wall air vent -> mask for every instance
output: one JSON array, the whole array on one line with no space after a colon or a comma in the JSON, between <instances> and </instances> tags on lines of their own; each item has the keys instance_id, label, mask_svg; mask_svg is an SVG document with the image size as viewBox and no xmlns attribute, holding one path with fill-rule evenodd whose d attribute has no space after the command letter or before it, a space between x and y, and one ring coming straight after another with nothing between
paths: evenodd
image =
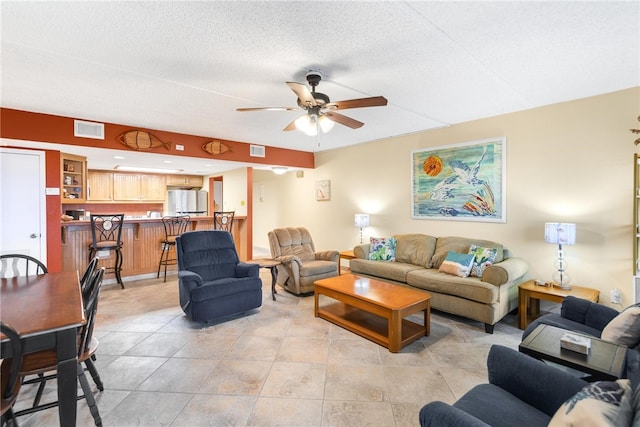
<instances>
[{"instance_id":1,"label":"wall air vent","mask_svg":"<svg viewBox=\"0 0 640 427\"><path fill-rule=\"evenodd\" d=\"M104 123L87 122L87 121L74 120L74 136L77 137L89 138L96 139L100 139L104 140Z\"/></svg>"},{"instance_id":2,"label":"wall air vent","mask_svg":"<svg viewBox=\"0 0 640 427\"><path fill-rule=\"evenodd\" d=\"M250 156L255 157L260 157L264 158L265 156L265 146L250 145Z\"/></svg>"}]
</instances>

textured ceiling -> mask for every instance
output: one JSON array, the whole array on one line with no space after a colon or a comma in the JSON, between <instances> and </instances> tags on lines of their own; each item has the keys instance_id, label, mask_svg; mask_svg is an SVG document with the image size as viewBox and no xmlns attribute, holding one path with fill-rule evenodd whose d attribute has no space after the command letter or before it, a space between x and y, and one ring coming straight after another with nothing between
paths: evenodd
<instances>
[{"instance_id":1,"label":"textured ceiling","mask_svg":"<svg viewBox=\"0 0 640 427\"><path fill-rule=\"evenodd\" d=\"M319 2L290 1L232 2L0 2L1 21L1 105L5 107L308 151L321 151L619 90L640 85L640 5L639 1L568 2ZM356 131L340 125L318 138L281 130L300 115L301 111L235 112L239 107L296 106L296 96L285 84L286 80L302 82L309 69L318 69L325 75L317 90L330 96L332 101L382 95L389 100L388 106L347 110L342 113L366 124Z\"/></svg>"}]
</instances>

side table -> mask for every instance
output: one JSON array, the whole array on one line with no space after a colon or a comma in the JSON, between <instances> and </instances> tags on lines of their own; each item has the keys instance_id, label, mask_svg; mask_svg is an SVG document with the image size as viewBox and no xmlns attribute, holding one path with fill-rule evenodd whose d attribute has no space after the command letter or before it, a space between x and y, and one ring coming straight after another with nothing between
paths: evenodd
<instances>
[{"instance_id":1,"label":"side table","mask_svg":"<svg viewBox=\"0 0 640 427\"><path fill-rule=\"evenodd\" d=\"M265 268L270 270L272 278L271 288L273 301L277 301L276 300L275 294L277 294L275 287L277 280L277 266L281 264L281 262L277 260L268 258L262 259L254 259L245 262L249 263L258 264L260 268Z\"/></svg>"},{"instance_id":2,"label":"side table","mask_svg":"<svg viewBox=\"0 0 640 427\"><path fill-rule=\"evenodd\" d=\"M353 250L345 250L347 251L343 251L339 252L338 271L339 274L341 274L341 261L342 259L349 260L356 258L354 254Z\"/></svg>"},{"instance_id":3,"label":"side table","mask_svg":"<svg viewBox=\"0 0 640 427\"><path fill-rule=\"evenodd\" d=\"M625 346L601 340L597 338L548 325L540 324L519 345L520 352L541 360L545 360L565 366L588 374L587 381L607 380L611 381L622 377L624 371L627 348ZM566 333L584 336L591 340L591 348L587 355L562 348L560 344L561 337Z\"/></svg>"},{"instance_id":4,"label":"side table","mask_svg":"<svg viewBox=\"0 0 640 427\"><path fill-rule=\"evenodd\" d=\"M600 291L595 289L585 287L573 286L568 291L555 286L540 286L535 284L535 280L530 280L519 285L518 323L518 327L524 330L532 320L539 316L540 310L540 300L545 300L553 302L560 303L568 296L572 296L589 300L598 303Z\"/></svg>"}]
</instances>

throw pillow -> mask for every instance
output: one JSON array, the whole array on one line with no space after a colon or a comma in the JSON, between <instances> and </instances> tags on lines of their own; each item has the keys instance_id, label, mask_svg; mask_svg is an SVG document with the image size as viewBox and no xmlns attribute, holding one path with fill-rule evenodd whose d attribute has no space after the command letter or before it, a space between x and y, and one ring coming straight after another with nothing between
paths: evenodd
<instances>
[{"instance_id":1,"label":"throw pillow","mask_svg":"<svg viewBox=\"0 0 640 427\"><path fill-rule=\"evenodd\" d=\"M640 307L637 305L633 305L624 310L607 324L604 328L601 335L601 339L623 345L632 348L640 343Z\"/></svg>"},{"instance_id":2,"label":"throw pillow","mask_svg":"<svg viewBox=\"0 0 640 427\"><path fill-rule=\"evenodd\" d=\"M369 260L388 261L395 261L395 256L397 240L393 237L389 238L373 238L373 236L370 240L370 247Z\"/></svg>"},{"instance_id":3,"label":"throw pillow","mask_svg":"<svg viewBox=\"0 0 640 427\"><path fill-rule=\"evenodd\" d=\"M497 252L497 248L490 248L479 246L472 244L470 248L468 253L474 255L474 259L471 271L469 276L476 277L481 277L485 269L489 266L493 264L496 258Z\"/></svg>"},{"instance_id":4,"label":"throw pillow","mask_svg":"<svg viewBox=\"0 0 640 427\"><path fill-rule=\"evenodd\" d=\"M556 412L548 425L549 427L562 426L609 426L613 427L624 426L630 426L633 417L632 408L632 392L629 380L625 379L613 382L607 381L594 382L585 386L574 396L565 402Z\"/></svg>"},{"instance_id":5,"label":"throw pillow","mask_svg":"<svg viewBox=\"0 0 640 427\"><path fill-rule=\"evenodd\" d=\"M439 267L439 271L449 274L454 275L461 277L466 277L469 275L474 259L474 255L470 254L460 254L455 252L449 251L445 259Z\"/></svg>"}]
</instances>

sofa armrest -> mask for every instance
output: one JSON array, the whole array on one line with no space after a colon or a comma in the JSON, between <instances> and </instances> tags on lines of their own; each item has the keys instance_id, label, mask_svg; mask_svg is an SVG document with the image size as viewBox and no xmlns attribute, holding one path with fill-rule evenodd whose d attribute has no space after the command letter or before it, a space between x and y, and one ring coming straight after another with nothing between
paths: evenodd
<instances>
[{"instance_id":1,"label":"sofa armrest","mask_svg":"<svg viewBox=\"0 0 640 427\"><path fill-rule=\"evenodd\" d=\"M183 270L178 272L179 285L185 290L189 293L194 289L203 285L204 281L200 275L194 272L186 270Z\"/></svg>"},{"instance_id":2,"label":"sofa armrest","mask_svg":"<svg viewBox=\"0 0 640 427\"><path fill-rule=\"evenodd\" d=\"M370 243L364 243L366 244L361 244L357 246L355 246L353 251L356 258L364 259L368 259L368 256L370 252Z\"/></svg>"},{"instance_id":3,"label":"sofa armrest","mask_svg":"<svg viewBox=\"0 0 640 427\"><path fill-rule=\"evenodd\" d=\"M528 262L521 258L515 257L504 259L504 260L498 263L493 264L486 268L481 279L484 282L490 283L499 286L524 276L528 272L529 266Z\"/></svg>"},{"instance_id":4,"label":"sofa armrest","mask_svg":"<svg viewBox=\"0 0 640 427\"><path fill-rule=\"evenodd\" d=\"M619 314L616 310L607 306L589 301L585 299L568 296L563 301L561 308L561 317L575 322L580 323L600 331L615 317Z\"/></svg>"},{"instance_id":5,"label":"sofa armrest","mask_svg":"<svg viewBox=\"0 0 640 427\"><path fill-rule=\"evenodd\" d=\"M536 408L550 416L552 416L565 401L576 394L587 382L562 370L547 365L543 362L509 348L498 345L493 345L490 350L487 362L489 382L505 390L526 403Z\"/></svg>"},{"instance_id":6,"label":"sofa armrest","mask_svg":"<svg viewBox=\"0 0 640 427\"><path fill-rule=\"evenodd\" d=\"M330 250L326 251L321 251L315 252L316 261L317 260L322 260L335 262L337 263L339 258L339 254L338 251L334 250Z\"/></svg>"},{"instance_id":7,"label":"sofa armrest","mask_svg":"<svg viewBox=\"0 0 640 427\"><path fill-rule=\"evenodd\" d=\"M239 278L246 277L259 277L259 265L257 264L240 262L236 266L235 273L235 277Z\"/></svg>"},{"instance_id":8,"label":"sofa armrest","mask_svg":"<svg viewBox=\"0 0 640 427\"><path fill-rule=\"evenodd\" d=\"M440 427L444 426L475 427L488 427L489 425L456 407L450 405L440 401L434 401L422 407L419 414L419 418L421 427Z\"/></svg>"}]
</instances>

